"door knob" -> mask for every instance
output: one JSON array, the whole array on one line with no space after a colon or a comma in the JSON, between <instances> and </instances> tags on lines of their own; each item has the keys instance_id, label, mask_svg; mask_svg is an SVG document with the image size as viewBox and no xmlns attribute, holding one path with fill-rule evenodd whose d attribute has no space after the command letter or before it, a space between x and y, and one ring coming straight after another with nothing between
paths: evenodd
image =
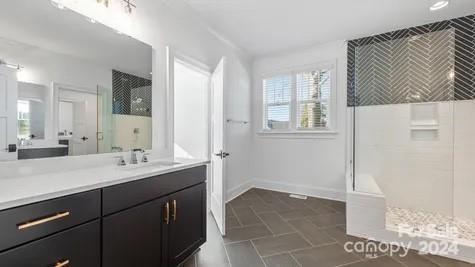
<instances>
[{"instance_id":1,"label":"door knob","mask_svg":"<svg viewBox=\"0 0 475 267\"><path fill-rule=\"evenodd\" d=\"M81 137L83 138L79 138L82 139L84 141L88 140L89 138L85 136Z\"/></svg>"}]
</instances>

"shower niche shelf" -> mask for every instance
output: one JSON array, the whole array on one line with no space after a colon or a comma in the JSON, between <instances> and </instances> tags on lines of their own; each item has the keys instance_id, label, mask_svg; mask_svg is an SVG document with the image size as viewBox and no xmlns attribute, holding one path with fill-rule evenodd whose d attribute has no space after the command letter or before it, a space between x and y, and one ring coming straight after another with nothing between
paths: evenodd
<instances>
[{"instance_id":1,"label":"shower niche shelf","mask_svg":"<svg viewBox=\"0 0 475 267\"><path fill-rule=\"evenodd\" d=\"M415 103L410 105L410 132L411 140L418 141L433 141L438 140L439 134L439 120L438 103Z\"/></svg>"},{"instance_id":2,"label":"shower niche shelf","mask_svg":"<svg viewBox=\"0 0 475 267\"><path fill-rule=\"evenodd\" d=\"M439 118L438 103L414 103L410 105L411 109L411 127L438 127L439 123Z\"/></svg>"}]
</instances>

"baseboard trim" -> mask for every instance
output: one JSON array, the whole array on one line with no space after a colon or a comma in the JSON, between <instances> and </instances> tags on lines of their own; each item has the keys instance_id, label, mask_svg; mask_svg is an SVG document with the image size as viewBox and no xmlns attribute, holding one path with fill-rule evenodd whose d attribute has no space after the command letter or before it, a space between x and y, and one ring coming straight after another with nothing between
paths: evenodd
<instances>
[{"instance_id":1,"label":"baseboard trim","mask_svg":"<svg viewBox=\"0 0 475 267\"><path fill-rule=\"evenodd\" d=\"M227 191L227 203L253 187L258 188L288 193L303 195L320 198L342 201L346 202L346 192L339 191L331 189L316 187L312 187L301 185L285 183L277 181L268 180L260 179L251 179Z\"/></svg>"},{"instance_id":2,"label":"baseboard trim","mask_svg":"<svg viewBox=\"0 0 475 267\"><path fill-rule=\"evenodd\" d=\"M226 202L232 201L232 200L250 189L254 187L253 184L252 180L249 180L235 187L228 190L227 191L227 200Z\"/></svg>"},{"instance_id":3,"label":"baseboard trim","mask_svg":"<svg viewBox=\"0 0 475 267\"><path fill-rule=\"evenodd\" d=\"M318 187L311 187L302 185L285 183L276 181L260 179L254 179L253 182L253 187L270 190L288 193L297 194L313 197L342 201L346 202L346 192L339 191L331 189Z\"/></svg>"}]
</instances>

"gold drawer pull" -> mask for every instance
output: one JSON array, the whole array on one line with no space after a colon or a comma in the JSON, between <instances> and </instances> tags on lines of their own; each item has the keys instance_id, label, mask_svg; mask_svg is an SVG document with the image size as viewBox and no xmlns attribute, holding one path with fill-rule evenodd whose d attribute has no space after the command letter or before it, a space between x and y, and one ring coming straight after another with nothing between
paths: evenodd
<instances>
[{"instance_id":1,"label":"gold drawer pull","mask_svg":"<svg viewBox=\"0 0 475 267\"><path fill-rule=\"evenodd\" d=\"M172 205L172 215L173 221L176 221L177 215L177 204L176 200L173 200Z\"/></svg>"},{"instance_id":2,"label":"gold drawer pull","mask_svg":"<svg viewBox=\"0 0 475 267\"><path fill-rule=\"evenodd\" d=\"M169 224L169 214L170 210L169 208L169 204L168 201L165 205L164 220L166 224Z\"/></svg>"},{"instance_id":3,"label":"gold drawer pull","mask_svg":"<svg viewBox=\"0 0 475 267\"><path fill-rule=\"evenodd\" d=\"M63 267L68 265L70 261L68 260L63 260L65 261L61 261L57 263L54 267Z\"/></svg>"},{"instance_id":4,"label":"gold drawer pull","mask_svg":"<svg viewBox=\"0 0 475 267\"><path fill-rule=\"evenodd\" d=\"M55 214L55 215L43 218L28 222L24 223L18 225L18 230L22 230L28 228L45 223L56 220L61 218L66 217L70 215L70 212L62 212Z\"/></svg>"}]
</instances>

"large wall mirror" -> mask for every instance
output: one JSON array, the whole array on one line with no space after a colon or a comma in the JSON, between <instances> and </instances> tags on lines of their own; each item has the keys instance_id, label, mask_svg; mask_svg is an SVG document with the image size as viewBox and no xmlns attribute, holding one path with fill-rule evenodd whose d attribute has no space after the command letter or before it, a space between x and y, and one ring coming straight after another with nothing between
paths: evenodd
<instances>
[{"instance_id":1,"label":"large wall mirror","mask_svg":"<svg viewBox=\"0 0 475 267\"><path fill-rule=\"evenodd\" d=\"M152 149L152 50L150 46L67 9L59 7L49 0L15 0L3 2L0 15L0 160L17 160L50 157L93 154L126 151L137 148Z\"/></svg>"}]
</instances>

